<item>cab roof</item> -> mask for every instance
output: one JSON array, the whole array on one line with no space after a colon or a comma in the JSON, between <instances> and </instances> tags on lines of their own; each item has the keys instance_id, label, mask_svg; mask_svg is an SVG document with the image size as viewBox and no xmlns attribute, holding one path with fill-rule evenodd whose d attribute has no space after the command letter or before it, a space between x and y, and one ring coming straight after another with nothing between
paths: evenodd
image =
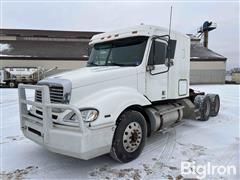
<instances>
[{"instance_id":1,"label":"cab roof","mask_svg":"<svg viewBox=\"0 0 240 180\"><path fill-rule=\"evenodd\" d=\"M98 34L93 36L91 39L89 44L92 45L96 44L97 43L105 42L114 40L119 39L130 37L139 36L147 36L149 37L155 35L161 36L162 35L167 35L169 34L169 30L166 28L157 26L147 25L137 25L139 26L128 27L130 28L121 29L104 33ZM189 37L183 34L179 33L175 31L171 31L171 37L172 35L174 36L178 35L185 36L186 38L190 38Z\"/></svg>"}]
</instances>

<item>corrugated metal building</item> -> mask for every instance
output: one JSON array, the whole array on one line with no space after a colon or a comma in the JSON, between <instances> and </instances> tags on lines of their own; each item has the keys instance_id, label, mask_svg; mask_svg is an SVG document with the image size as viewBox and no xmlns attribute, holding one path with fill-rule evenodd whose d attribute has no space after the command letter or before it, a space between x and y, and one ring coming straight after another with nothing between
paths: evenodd
<instances>
[{"instance_id":1,"label":"corrugated metal building","mask_svg":"<svg viewBox=\"0 0 240 180\"><path fill-rule=\"evenodd\" d=\"M79 68L85 66L89 52L89 48L88 43L90 39L94 34L98 34L100 32L62 31L34 30L0 29L0 59L1 57L0 69L7 67L40 67L47 70L54 69L45 75L50 75L64 71ZM200 39L191 36L191 59L190 78L191 84L207 84L205 83L217 84L225 82L226 58L204 47L200 43ZM57 69L53 68L57 67Z\"/></svg>"},{"instance_id":2,"label":"corrugated metal building","mask_svg":"<svg viewBox=\"0 0 240 180\"><path fill-rule=\"evenodd\" d=\"M226 62L227 58L205 47L200 43L200 39L193 36L191 36L191 51L190 76L190 83L193 84L225 84L226 68Z\"/></svg>"},{"instance_id":3,"label":"corrugated metal building","mask_svg":"<svg viewBox=\"0 0 240 180\"><path fill-rule=\"evenodd\" d=\"M51 69L55 69L48 72L46 76L68 70L79 68L85 66L88 56L90 50L88 44L91 37L100 32L85 32L63 31L36 30L28 30L6 29L2 29L0 32L0 44L1 48L0 57L1 58L0 69L7 67L39 67L43 68L47 71Z\"/></svg>"}]
</instances>

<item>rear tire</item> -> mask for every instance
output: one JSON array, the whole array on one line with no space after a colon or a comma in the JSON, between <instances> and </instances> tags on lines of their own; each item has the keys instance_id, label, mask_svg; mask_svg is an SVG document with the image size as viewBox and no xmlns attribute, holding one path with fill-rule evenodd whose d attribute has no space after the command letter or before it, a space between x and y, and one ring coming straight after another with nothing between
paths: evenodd
<instances>
[{"instance_id":1,"label":"rear tire","mask_svg":"<svg viewBox=\"0 0 240 180\"><path fill-rule=\"evenodd\" d=\"M207 95L210 99L211 106L210 115L210 116L214 117L217 116L220 108L220 99L219 95L215 94L207 94Z\"/></svg>"},{"instance_id":2,"label":"rear tire","mask_svg":"<svg viewBox=\"0 0 240 180\"><path fill-rule=\"evenodd\" d=\"M137 158L141 153L144 147L147 133L147 125L144 117L140 112L132 110L127 110L121 114L118 120L117 128L116 128L113 140L112 148L110 154L114 159L120 162L125 163L129 162Z\"/></svg>"},{"instance_id":3,"label":"rear tire","mask_svg":"<svg viewBox=\"0 0 240 180\"><path fill-rule=\"evenodd\" d=\"M211 104L209 96L203 95L197 95L194 100L195 108L199 110L200 116L199 120L202 121L207 121L209 119L211 108Z\"/></svg>"}]
</instances>

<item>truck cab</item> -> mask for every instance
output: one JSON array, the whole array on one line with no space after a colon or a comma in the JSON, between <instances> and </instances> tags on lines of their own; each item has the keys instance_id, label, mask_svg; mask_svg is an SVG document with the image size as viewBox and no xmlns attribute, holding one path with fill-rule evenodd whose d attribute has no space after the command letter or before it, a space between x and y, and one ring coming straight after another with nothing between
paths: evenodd
<instances>
[{"instance_id":1,"label":"truck cab","mask_svg":"<svg viewBox=\"0 0 240 180\"><path fill-rule=\"evenodd\" d=\"M19 85L19 95L21 126L24 135L28 138L54 152L83 159L89 159L109 152L113 158L121 162L128 162L138 157L143 149L147 137L153 133L180 121L184 115L192 114L188 111L199 111L198 118L205 120L210 116L214 108L217 113L219 109L213 102L219 96L212 95L212 102L210 97L189 90L190 43L189 37L174 31L169 32L167 29L155 26L142 25L101 34L93 36L89 44L93 48L86 67L53 76L39 81L37 85ZM25 89L35 89L35 97L34 101L27 100Z\"/></svg>"}]
</instances>

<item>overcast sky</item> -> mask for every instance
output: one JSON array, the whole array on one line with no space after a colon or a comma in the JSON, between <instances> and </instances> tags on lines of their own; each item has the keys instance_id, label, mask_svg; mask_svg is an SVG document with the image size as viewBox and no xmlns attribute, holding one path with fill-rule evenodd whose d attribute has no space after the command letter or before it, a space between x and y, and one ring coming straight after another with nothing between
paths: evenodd
<instances>
[{"instance_id":1,"label":"overcast sky","mask_svg":"<svg viewBox=\"0 0 240 180\"><path fill-rule=\"evenodd\" d=\"M21 1L1 0L1 28L34 29L61 30L92 31L106 31L131 26L137 25L141 23L153 25L157 25L165 27L169 27L169 16L170 6L173 6L173 13L172 28L183 33L189 33L196 34L197 28L202 25L205 20L217 22L217 29L209 33L209 48L228 58L227 65L228 69L234 67L240 67L239 62L239 2L231 2L227 1L223 2L210 2L204 1L192 2L148 2L135 2L131 1L125 2L91 2L87 1L83 2L73 1L37 1L29 0Z\"/></svg>"}]
</instances>

